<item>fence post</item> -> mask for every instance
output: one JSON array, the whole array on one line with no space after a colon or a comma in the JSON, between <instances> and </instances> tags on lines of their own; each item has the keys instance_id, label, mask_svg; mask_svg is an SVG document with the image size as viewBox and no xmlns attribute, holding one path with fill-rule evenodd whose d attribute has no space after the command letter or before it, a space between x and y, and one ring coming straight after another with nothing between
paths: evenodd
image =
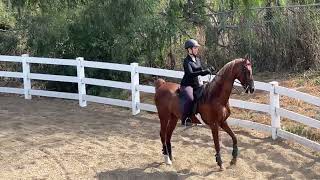
<instances>
[{"instance_id":1,"label":"fence post","mask_svg":"<svg viewBox=\"0 0 320 180\"><path fill-rule=\"evenodd\" d=\"M269 83L271 84L270 94L270 111L271 117L272 135L272 139L277 139L277 130L281 128L280 121L280 117L277 113L275 109L280 107L280 102L279 104L280 99L279 98L279 93L278 95L275 91L275 89L278 85L278 82L274 81Z\"/></svg>"},{"instance_id":2,"label":"fence post","mask_svg":"<svg viewBox=\"0 0 320 180\"><path fill-rule=\"evenodd\" d=\"M137 115L140 111L140 106L139 108L140 100L140 93L138 89L139 83L139 73L137 71L138 63L131 63L131 85L132 103L132 113L133 115Z\"/></svg>"},{"instance_id":3,"label":"fence post","mask_svg":"<svg viewBox=\"0 0 320 180\"><path fill-rule=\"evenodd\" d=\"M82 57L78 57L77 59L76 57L77 63L77 68L78 84L78 88L79 100L79 104L81 107L85 107L87 106L87 102L84 98L84 97L86 94L86 86L84 82L85 75L84 64L83 66L84 58Z\"/></svg>"},{"instance_id":4,"label":"fence post","mask_svg":"<svg viewBox=\"0 0 320 180\"><path fill-rule=\"evenodd\" d=\"M23 54L22 57L22 63L23 77L24 89L24 93L25 99L29 99L33 98L31 96L30 89L31 91L31 87L30 70L30 64L31 63L27 62L27 58L30 56L27 54Z\"/></svg>"}]
</instances>

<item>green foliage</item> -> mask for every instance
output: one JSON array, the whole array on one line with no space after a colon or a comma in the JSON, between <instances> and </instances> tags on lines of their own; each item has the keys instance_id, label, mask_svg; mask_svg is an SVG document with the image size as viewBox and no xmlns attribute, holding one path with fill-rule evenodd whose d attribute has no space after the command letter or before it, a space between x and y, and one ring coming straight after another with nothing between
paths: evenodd
<instances>
[{"instance_id":1,"label":"green foliage","mask_svg":"<svg viewBox=\"0 0 320 180\"><path fill-rule=\"evenodd\" d=\"M274 7L280 5L306 3L317 3L316 1L270 0L226 0L222 1L211 0L79 0L1 0L0 5L0 25L7 27L5 32L0 31L0 54L19 54L27 52L34 56L39 56L75 59L81 56L88 60L94 60L128 64L132 62L137 62L145 66L168 68L168 60L171 64L170 68L175 68L179 62L185 55L183 44L187 38L197 38L203 46L202 57L206 62L219 68L232 59L250 54L254 61L255 71L302 70L311 68L320 63L319 56L320 31L319 27L320 21L319 8L284 8ZM90 69L85 73L92 77L127 81L130 78L128 74L120 75L114 72L105 71L94 69ZM67 67L58 67L37 66L35 71L69 75L75 74L75 70ZM58 84L51 84L52 87L58 87Z\"/></svg>"},{"instance_id":2,"label":"green foliage","mask_svg":"<svg viewBox=\"0 0 320 180\"><path fill-rule=\"evenodd\" d=\"M0 2L0 28L2 29L13 28L15 25L16 21L12 13L12 12L8 11L10 10L6 8L5 4L1 1Z\"/></svg>"},{"instance_id":3,"label":"green foliage","mask_svg":"<svg viewBox=\"0 0 320 180\"><path fill-rule=\"evenodd\" d=\"M242 10L230 11L226 10L215 15L216 22L212 28L207 28L206 37L206 48L207 46L206 56L211 64L214 64L219 67L232 59L248 54L253 58L255 71L302 71L317 67L320 61L319 56L320 31L319 24L320 10L315 6L285 8L279 7L272 7L269 3L270 8L257 9L253 8L247 8Z\"/></svg>"},{"instance_id":4,"label":"green foliage","mask_svg":"<svg viewBox=\"0 0 320 180\"><path fill-rule=\"evenodd\" d=\"M320 140L320 135L313 129L301 124L294 124L296 125L292 125L283 127L282 128L287 131L298 135L303 136L311 140L319 142Z\"/></svg>"},{"instance_id":5,"label":"green foliage","mask_svg":"<svg viewBox=\"0 0 320 180\"><path fill-rule=\"evenodd\" d=\"M123 90L119 89L109 88L102 87L96 86L98 87L89 87L87 93L87 94L96 96L100 96L104 97L120 99L125 100L129 100L130 98L131 93L127 90Z\"/></svg>"},{"instance_id":6,"label":"green foliage","mask_svg":"<svg viewBox=\"0 0 320 180\"><path fill-rule=\"evenodd\" d=\"M314 84L317 86L320 86L320 77L319 77L314 80Z\"/></svg>"},{"instance_id":7,"label":"green foliage","mask_svg":"<svg viewBox=\"0 0 320 180\"><path fill-rule=\"evenodd\" d=\"M14 54L18 49L17 45L19 40L18 39L15 35L15 33L11 32L3 33L5 32L0 32L0 54L8 54L6 55Z\"/></svg>"},{"instance_id":8,"label":"green foliage","mask_svg":"<svg viewBox=\"0 0 320 180\"><path fill-rule=\"evenodd\" d=\"M11 29L15 28L16 20L14 17L13 13L11 12L10 11L2 1L0 1L0 54L10 54L14 53L17 49L18 41L18 37L17 37L15 32L11 31Z\"/></svg>"}]
</instances>

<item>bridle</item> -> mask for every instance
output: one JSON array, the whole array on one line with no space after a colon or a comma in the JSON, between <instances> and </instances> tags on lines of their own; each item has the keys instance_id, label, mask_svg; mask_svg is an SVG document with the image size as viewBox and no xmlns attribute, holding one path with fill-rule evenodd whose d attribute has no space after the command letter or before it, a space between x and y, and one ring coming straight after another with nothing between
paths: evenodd
<instances>
[{"instance_id":1,"label":"bridle","mask_svg":"<svg viewBox=\"0 0 320 180\"><path fill-rule=\"evenodd\" d=\"M250 65L252 64L246 64L244 61L241 68L241 72L244 77L244 82L246 83L242 84L239 80L236 79L235 82L236 83L240 85L241 85L244 89L246 93L249 89L248 88L250 87L250 83L248 78L246 74L247 72L248 71L246 66ZM213 73L210 73L209 78L209 82L211 82L216 76L220 77L223 75L216 74L213 79ZM232 88L236 90L240 95L242 92L233 86ZM247 59L243 60L246 61L246 60Z\"/></svg>"},{"instance_id":2,"label":"bridle","mask_svg":"<svg viewBox=\"0 0 320 180\"><path fill-rule=\"evenodd\" d=\"M248 88L250 87L250 83L248 78L247 75L248 70L247 66L251 65L251 63L249 64L248 65L245 61L242 65L241 72L244 77L243 76L244 80L244 85L242 85L244 88L246 93L247 91L248 93ZM247 59L243 60L246 61L246 60Z\"/></svg>"}]
</instances>

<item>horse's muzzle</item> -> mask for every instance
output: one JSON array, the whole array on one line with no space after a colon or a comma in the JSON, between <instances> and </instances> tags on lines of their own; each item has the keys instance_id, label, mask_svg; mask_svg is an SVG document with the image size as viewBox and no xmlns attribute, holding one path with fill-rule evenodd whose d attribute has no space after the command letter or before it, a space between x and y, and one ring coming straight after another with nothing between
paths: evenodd
<instances>
[{"instance_id":1,"label":"horse's muzzle","mask_svg":"<svg viewBox=\"0 0 320 180\"><path fill-rule=\"evenodd\" d=\"M253 93L255 89L254 85L254 81L252 80L251 82L247 84L245 88L245 92L248 93L252 94Z\"/></svg>"}]
</instances>

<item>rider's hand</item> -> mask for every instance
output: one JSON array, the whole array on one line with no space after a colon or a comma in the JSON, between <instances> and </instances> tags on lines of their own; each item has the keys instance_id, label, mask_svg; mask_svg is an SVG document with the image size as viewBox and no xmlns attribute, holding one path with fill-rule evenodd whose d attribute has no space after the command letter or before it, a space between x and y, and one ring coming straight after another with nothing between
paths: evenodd
<instances>
[{"instance_id":1,"label":"rider's hand","mask_svg":"<svg viewBox=\"0 0 320 180\"><path fill-rule=\"evenodd\" d=\"M204 76L211 73L210 68L208 68L204 70L203 69L201 75Z\"/></svg>"}]
</instances>

